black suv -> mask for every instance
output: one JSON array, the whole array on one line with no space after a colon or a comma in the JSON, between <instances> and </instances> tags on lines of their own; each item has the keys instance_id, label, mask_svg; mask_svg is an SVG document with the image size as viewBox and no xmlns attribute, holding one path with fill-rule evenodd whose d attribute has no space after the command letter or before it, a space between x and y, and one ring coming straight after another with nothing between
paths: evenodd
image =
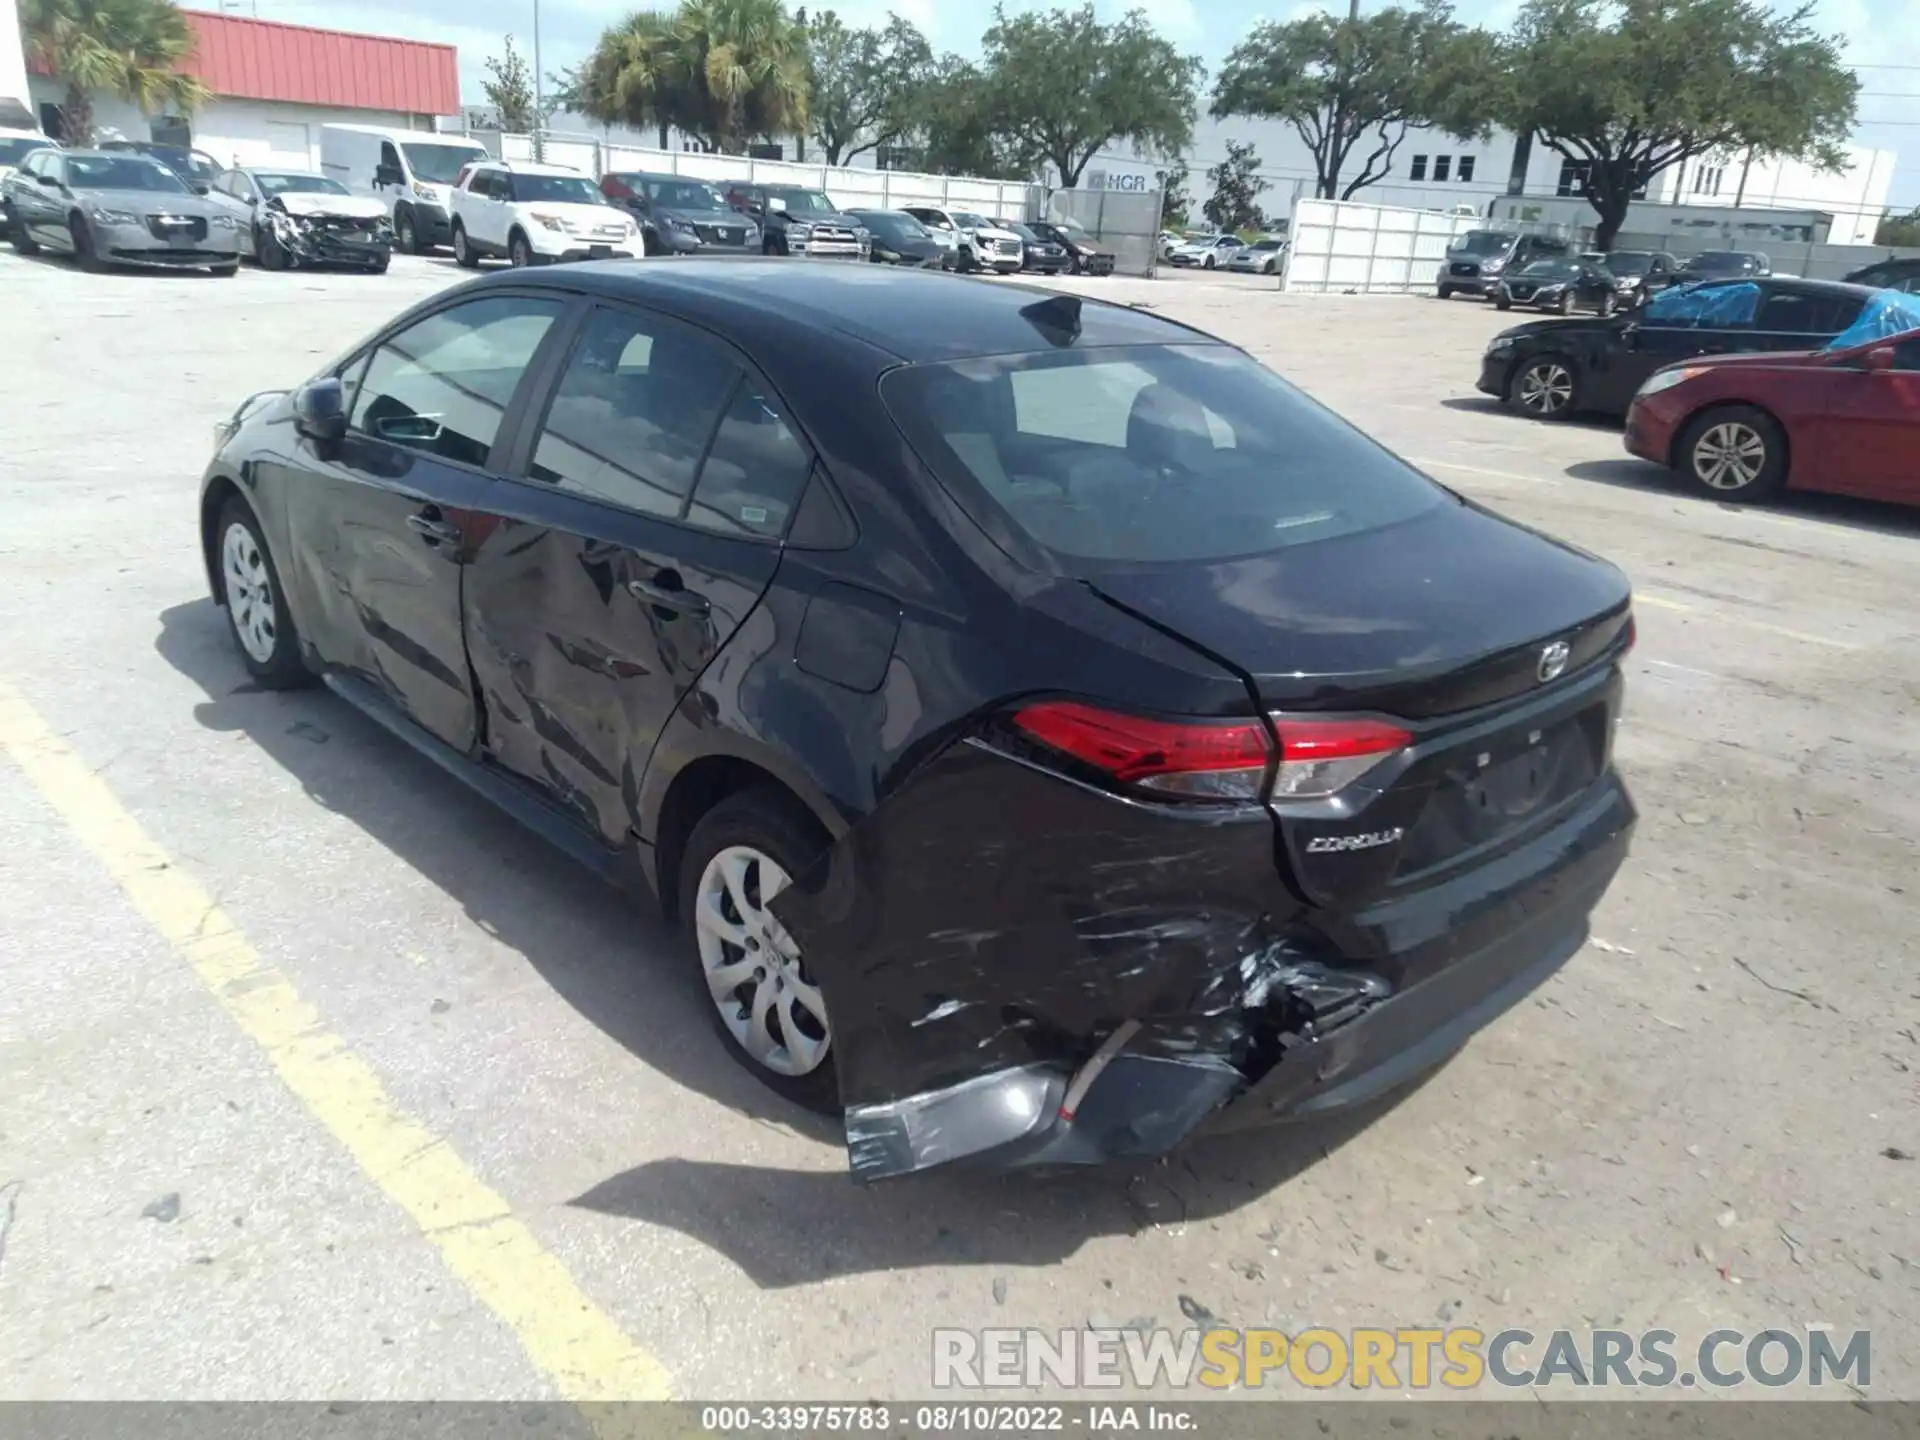
<instances>
[{"instance_id":1,"label":"black suv","mask_svg":"<svg viewBox=\"0 0 1920 1440\"><path fill-rule=\"evenodd\" d=\"M638 172L611 172L600 178L600 189L610 202L632 215L641 226L647 254L740 253L758 252L761 244L760 227L730 206L716 187L702 180L684 176Z\"/></svg>"},{"instance_id":2,"label":"black suv","mask_svg":"<svg viewBox=\"0 0 1920 1440\"><path fill-rule=\"evenodd\" d=\"M761 248L764 254L867 259L870 252L871 233L853 216L841 209L825 192L803 186L730 184L724 196L732 207L754 220L762 230Z\"/></svg>"},{"instance_id":3,"label":"black suv","mask_svg":"<svg viewBox=\"0 0 1920 1440\"><path fill-rule=\"evenodd\" d=\"M1438 278L1436 294L1442 301L1457 293L1486 296L1490 294L1503 275L1520 270L1540 259L1564 258L1571 251L1568 242L1551 237L1494 230L1473 230L1460 237L1449 249Z\"/></svg>"},{"instance_id":4,"label":"black suv","mask_svg":"<svg viewBox=\"0 0 1920 1440\"><path fill-rule=\"evenodd\" d=\"M1866 267L1845 276L1847 282L1877 288L1893 289L1911 294L1920 294L1920 256L1901 259L1889 259Z\"/></svg>"}]
</instances>

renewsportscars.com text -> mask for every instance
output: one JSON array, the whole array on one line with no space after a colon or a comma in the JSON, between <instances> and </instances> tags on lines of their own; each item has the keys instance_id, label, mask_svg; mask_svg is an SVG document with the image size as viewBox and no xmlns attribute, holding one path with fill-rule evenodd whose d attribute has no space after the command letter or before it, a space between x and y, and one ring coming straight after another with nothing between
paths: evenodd
<instances>
[{"instance_id":1,"label":"renewsportscars.com text","mask_svg":"<svg viewBox=\"0 0 1920 1440\"><path fill-rule=\"evenodd\" d=\"M1823 1329L1714 1330L1686 1342L1671 1330L1499 1331L1453 1328L1305 1329L1291 1336L1277 1329L1137 1330L940 1329L933 1331L932 1380L936 1389L1036 1388L1251 1389L1290 1384L1320 1390L1338 1386L1364 1390L1474 1389L1489 1384L1510 1388L1824 1387L1830 1384L1865 1389L1871 1382L1871 1332Z\"/></svg>"}]
</instances>

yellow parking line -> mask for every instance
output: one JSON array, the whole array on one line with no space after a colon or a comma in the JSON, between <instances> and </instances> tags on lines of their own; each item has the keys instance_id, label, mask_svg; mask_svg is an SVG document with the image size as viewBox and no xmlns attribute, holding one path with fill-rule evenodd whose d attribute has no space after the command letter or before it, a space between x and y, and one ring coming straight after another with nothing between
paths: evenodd
<instances>
[{"instance_id":1,"label":"yellow parking line","mask_svg":"<svg viewBox=\"0 0 1920 1440\"><path fill-rule=\"evenodd\" d=\"M262 1049L287 1087L380 1189L406 1212L453 1272L510 1328L531 1361L565 1399L596 1407L602 1402L671 1398L671 1380L661 1363L633 1342L582 1290L567 1270L447 1144L398 1107L373 1071L255 948L201 885L177 865L11 685L0 679L0 746L85 847L97 858L139 912L193 968L229 1016Z\"/></svg>"},{"instance_id":2,"label":"yellow parking line","mask_svg":"<svg viewBox=\"0 0 1920 1440\"><path fill-rule=\"evenodd\" d=\"M1650 595L1636 588L1633 599L1636 606L1651 606L1684 613L1711 614L1714 619L1737 624L1799 642L1847 651L1857 651L1867 647L1858 643L1800 631L1744 616L1716 610L1708 613L1699 607L1663 597Z\"/></svg>"}]
</instances>

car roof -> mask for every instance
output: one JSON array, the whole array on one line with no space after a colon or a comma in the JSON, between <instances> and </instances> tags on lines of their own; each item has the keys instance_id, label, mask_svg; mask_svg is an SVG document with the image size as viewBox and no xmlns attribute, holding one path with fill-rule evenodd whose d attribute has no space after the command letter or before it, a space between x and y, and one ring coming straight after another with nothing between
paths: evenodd
<instances>
[{"instance_id":1,"label":"car roof","mask_svg":"<svg viewBox=\"0 0 1920 1440\"><path fill-rule=\"evenodd\" d=\"M535 284L641 303L733 336L751 348L790 347L795 354L829 330L909 362L1045 351L1054 347L1021 309L1062 296L1057 290L848 263L798 263L785 259L692 257L667 265L656 261L620 261L534 272L502 271L475 284ZM1144 310L1088 298L1080 304L1081 343L1089 347L1137 344L1224 344L1213 336Z\"/></svg>"},{"instance_id":2,"label":"car roof","mask_svg":"<svg viewBox=\"0 0 1920 1440\"><path fill-rule=\"evenodd\" d=\"M475 168L497 168L518 175L585 178L584 173L571 167L496 159L474 162Z\"/></svg>"}]
</instances>

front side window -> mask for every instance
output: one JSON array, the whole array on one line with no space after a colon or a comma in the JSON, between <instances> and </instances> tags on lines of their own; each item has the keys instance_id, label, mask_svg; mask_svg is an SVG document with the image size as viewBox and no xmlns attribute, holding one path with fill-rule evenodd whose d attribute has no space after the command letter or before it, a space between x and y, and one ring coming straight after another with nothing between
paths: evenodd
<instances>
[{"instance_id":1,"label":"front side window","mask_svg":"<svg viewBox=\"0 0 1920 1440\"><path fill-rule=\"evenodd\" d=\"M643 514L678 518L693 490L694 477L740 371L717 345L668 320L605 309L596 311L583 328L558 385L533 454L532 473L535 479Z\"/></svg>"},{"instance_id":2,"label":"front side window","mask_svg":"<svg viewBox=\"0 0 1920 1440\"><path fill-rule=\"evenodd\" d=\"M1755 328L1764 331L1793 334L1830 335L1845 329L1857 315L1860 307L1857 302L1838 302L1832 297L1777 290L1765 298L1755 321ZM1840 315L1843 305L1850 312L1843 320Z\"/></svg>"},{"instance_id":3,"label":"front side window","mask_svg":"<svg viewBox=\"0 0 1920 1440\"><path fill-rule=\"evenodd\" d=\"M537 349L563 308L560 301L503 295L468 301L430 315L377 347L360 379L350 415L350 428L361 434L471 466L484 468L509 404Z\"/></svg>"},{"instance_id":4,"label":"front side window","mask_svg":"<svg viewBox=\"0 0 1920 1440\"><path fill-rule=\"evenodd\" d=\"M1223 345L1113 347L908 366L889 373L881 396L906 436L956 502L992 532L997 518L1045 549L1094 569L1261 554L1396 523L1444 502L1444 492L1255 361Z\"/></svg>"}]
</instances>

